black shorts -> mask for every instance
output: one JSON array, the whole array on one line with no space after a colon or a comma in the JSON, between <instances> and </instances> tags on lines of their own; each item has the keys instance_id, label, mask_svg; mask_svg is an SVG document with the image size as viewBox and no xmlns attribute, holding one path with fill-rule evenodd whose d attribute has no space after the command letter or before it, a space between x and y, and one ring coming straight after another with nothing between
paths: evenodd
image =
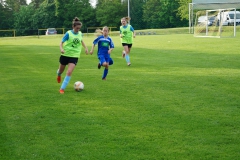
<instances>
[{"instance_id":1,"label":"black shorts","mask_svg":"<svg viewBox=\"0 0 240 160\"><path fill-rule=\"evenodd\" d=\"M77 65L78 59L79 58L72 57L68 57L61 55L59 59L60 64L65 65L70 64L68 63L72 63L76 65Z\"/></svg>"},{"instance_id":2,"label":"black shorts","mask_svg":"<svg viewBox=\"0 0 240 160\"><path fill-rule=\"evenodd\" d=\"M132 44L122 43L122 46L128 46L128 48L131 48L132 46Z\"/></svg>"}]
</instances>

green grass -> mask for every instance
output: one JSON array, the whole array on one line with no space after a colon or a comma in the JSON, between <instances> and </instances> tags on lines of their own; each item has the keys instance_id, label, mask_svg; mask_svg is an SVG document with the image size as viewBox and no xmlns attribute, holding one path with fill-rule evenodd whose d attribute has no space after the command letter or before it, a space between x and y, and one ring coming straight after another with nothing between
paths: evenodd
<instances>
[{"instance_id":1,"label":"green grass","mask_svg":"<svg viewBox=\"0 0 240 160\"><path fill-rule=\"evenodd\" d=\"M115 43L115 48L112 54L114 65L110 67L109 73L106 81L101 80L103 69L98 70L96 51L93 56L82 53L78 64L73 73L71 80L63 96L58 92L60 85L56 81L56 71L59 65L58 60L60 55L59 44L62 36L43 36L39 38L34 37L0 38L0 80L1 84L0 91L0 159L29 159L44 160L48 159L125 160L153 159L160 160L191 160L195 159L210 160L214 159L229 160L237 160L240 156L239 148L240 144L240 57L239 48L240 40L239 36L235 38L218 39L212 38L195 38L190 34L170 34L172 35L137 36L131 52L131 58L132 66L128 67L121 55L122 48L120 42L119 36L112 37ZM79 80L85 84L84 92L74 92L73 83ZM84 40L90 50L94 36L85 37Z\"/></svg>"}]
</instances>

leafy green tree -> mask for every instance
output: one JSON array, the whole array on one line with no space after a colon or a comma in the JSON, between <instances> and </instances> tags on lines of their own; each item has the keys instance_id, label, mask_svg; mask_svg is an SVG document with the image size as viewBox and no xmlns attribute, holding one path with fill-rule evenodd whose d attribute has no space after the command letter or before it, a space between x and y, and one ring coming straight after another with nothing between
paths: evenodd
<instances>
[{"instance_id":1,"label":"leafy green tree","mask_svg":"<svg viewBox=\"0 0 240 160\"><path fill-rule=\"evenodd\" d=\"M169 28L177 27L186 26L186 21L182 21L179 15L178 14L178 10L180 3L179 5L178 0L161 0L162 5L162 9L163 15L161 16L163 20L164 17L165 19L165 26Z\"/></svg>"},{"instance_id":2,"label":"leafy green tree","mask_svg":"<svg viewBox=\"0 0 240 160\"><path fill-rule=\"evenodd\" d=\"M146 27L149 28L160 28L162 25L160 21L159 21L160 19L159 14L162 8L161 9L161 5L160 0L151 0L147 1L145 5L143 7L143 20L146 24Z\"/></svg>"},{"instance_id":3,"label":"leafy green tree","mask_svg":"<svg viewBox=\"0 0 240 160\"><path fill-rule=\"evenodd\" d=\"M15 12L19 11L20 7L20 6L25 5L27 5L26 0L5 0L6 6L12 10L14 12Z\"/></svg>"},{"instance_id":4,"label":"leafy green tree","mask_svg":"<svg viewBox=\"0 0 240 160\"><path fill-rule=\"evenodd\" d=\"M3 3L0 3L0 29L12 29L13 27L13 22L12 24L13 20L12 13L11 9L7 8Z\"/></svg>"},{"instance_id":5,"label":"leafy green tree","mask_svg":"<svg viewBox=\"0 0 240 160\"><path fill-rule=\"evenodd\" d=\"M126 9L124 9L124 5L122 5L121 0L98 0L98 3L96 7L96 17L97 23L98 21L100 25L103 26L117 27L120 26L120 19L125 16L126 16Z\"/></svg>"},{"instance_id":6,"label":"leafy green tree","mask_svg":"<svg viewBox=\"0 0 240 160\"><path fill-rule=\"evenodd\" d=\"M179 5L178 0L150 0L145 3L144 8L143 12L144 12L143 16L143 20L147 23L148 28L169 28L182 26L186 25L186 22L182 21L179 15L178 16L178 11Z\"/></svg>"},{"instance_id":7,"label":"leafy green tree","mask_svg":"<svg viewBox=\"0 0 240 160\"><path fill-rule=\"evenodd\" d=\"M34 35L32 34L37 34L38 30L38 29L42 29L54 27L56 28L58 27L57 23L58 23L57 17L55 15L55 4L54 0L50 1L51 0L46 0L40 4L39 8L36 9L36 7L34 3L29 4L31 5L25 6L21 6L20 11L15 14L15 21L14 25L17 30L17 34L23 35L27 35L29 34ZM45 34L45 31L40 31L41 33L39 34Z\"/></svg>"},{"instance_id":8,"label":"leafy green tree","mask_svg":"<svg viewBox=\"0 0 240 160\"><path fill-rule=\"evenodd\" d=\"M34 6L35 9L40 7L41 3L45 2L43 1L45 0L32 0L30 4Z\"/></svg>"},{"instance_id":9,"label":"leafy green tree","mask_svg":"<svg viewBox=\"0 0 240 160\"><path fill-rule=\"evenodd\" d=\"M181 18L183 20L188 20L189 18L189 3L193 2L191 1L193 0L179 0L179 5L180 5L178 9L178 14Z\"/></svg>"},{"instance_id":10,"label":"leafy green tree","mask_svg":"<svg viewBox=\"0 0 240 160\"><path fill-rule=\"evenodd\" d=\"M79 17L80 21L83 23L83 27L81 28L85 31L88 26L94 26L95 20L95 11L94 9L89 2L89 0L80 0L82 1L76 0L55 0L56 10L55 9L55 14L60 22L60 24L59 25L65 28L71 28L72 21L74 18L75 17Z\"/></svg>"},{"instance_id":11,"label":"leafy green tree","mask_svg":"<svg viewBox=\"0 0 240 160\"><path fill-rule=\"evenodd\" d=\"M14 27L14 14L17 13L22 5L27 5L26 0L16 0L18 1L14 0L1 0L0 13L0 27L3 29L13 29Z\"/></svg>"},{"instance_id":12,"label":"leafy green tree","mask_svg":"<svg viewBox=\"0 0 240 160\"><path fill-rule=\"evenodd\" d=\"M32 30L32 26L33 20L32 16L34 13L35 12L33 6L29 5L30 6L21 6L19 11L14 14L14 28L16 29L17 33L17 35L27 35L31 32L29 31Z\"/></svg>"},{"instance_id":13,"label":"leafy green tree","mask_svg":"<svg viewBox=\"0 0 240 160\"><path fill-rule=\"evenodd\" d=\"M143 7L145 3L146 5L146 0L130 0L130 15L131 19L130 23L133 25L134 29L145 29L146 27L145 23L144 22L142 16L143 18ZM127 15L127 12L126 13Z\"/></svg>"},{"instance_id":14,"label":"leafy green tree","mask_svg":"<svg viewBox=\"0 0 240 160\"><path fill-rule=\"evenodd\" d=\"M33 19L36 21L33 21L33 28L37 29L38 28L58 28L58 20L56 15L55 17L55 7L56 9L55 2L53 1L45 0L44 2L40 4L39 8L38 8L33 16Z\"/></svg>"}]
</instances>

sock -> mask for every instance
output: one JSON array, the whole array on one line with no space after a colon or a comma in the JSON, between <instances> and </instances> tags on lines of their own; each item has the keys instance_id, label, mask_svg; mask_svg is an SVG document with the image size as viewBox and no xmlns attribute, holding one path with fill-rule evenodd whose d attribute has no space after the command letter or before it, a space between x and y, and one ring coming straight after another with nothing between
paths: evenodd
<instances>
[{"instance_id":1,"label":"sock","mask_svg":"<svg viewBox=\"0 0 240 160\"><path fill-rule=\"evenodd\" d=\"M71 78L70 76L66 76L64 79L63 83L62 81L61 89L63 89L64 90L68 84Z\"/></svg>"},{"instance_id":2,"label":"sock","mask_svg":"<svg viewBox=\"0 0 240 160\"><path fill-rule=\"evenodd\" d=\"M129 54L126 54L125 57L127 63L130 63L130 58Z\"/></svg>"},{"instance_id":3,"label":"sock","mask_svg":"<svg viewBox=\"0 0 240 160\"><path fill-rule=\"evenodd\" d=\"M112 65L113 64L113 60L111 59L110 58L109 65Z\"/></svg>"},{"instance_id":4,"label":"sock","mask_svg":"<svg viewBox=\"0 0 240 160\"><path fill-rule=\"evenodd\" d=\"M61 73L59 73L59 68L57 71L57 75L60 76L61 76Z\"/></svg>"},{"instance_id":5,"label":"sock","mask_svg":"<svg viewBox=\"0 0 240 160\"><path fill-rule=\"evenodd\" d=\"M103 74L102 79L106 78L106 77L108 73L108 69L105 68Z\"/></svg>"}]
</instances>

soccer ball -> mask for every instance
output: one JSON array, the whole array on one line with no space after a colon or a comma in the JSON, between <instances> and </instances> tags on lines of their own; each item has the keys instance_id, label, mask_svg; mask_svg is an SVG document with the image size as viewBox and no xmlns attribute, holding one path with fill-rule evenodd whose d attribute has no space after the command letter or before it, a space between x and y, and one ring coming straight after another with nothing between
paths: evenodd
<instances>
[{"instance_id":1,"label":"soccer ball","mask_svg":"<svg viewBox=\"0 0 240 160\"><path fill-rule=\"evenodd\" d=\"M74 89L78 92L82 91L84 89L84 85L83 82L79 81L78 81L74 83Z\"/></svg>"}]
</instances>

